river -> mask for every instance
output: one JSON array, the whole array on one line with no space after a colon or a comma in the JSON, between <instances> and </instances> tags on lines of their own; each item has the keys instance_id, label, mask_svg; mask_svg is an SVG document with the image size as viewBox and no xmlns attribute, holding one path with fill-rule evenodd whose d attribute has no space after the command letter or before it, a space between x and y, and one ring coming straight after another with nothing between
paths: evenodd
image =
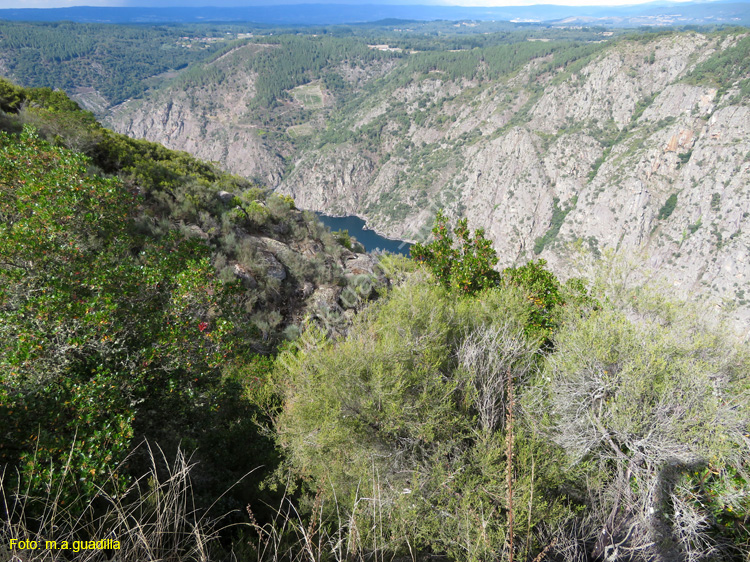
<instances>
[{"instance_id":1,"label":"river","mask_svg":"<svg viewBox=\"0 0 750 562\"><path fill-rule=\"evenodd\" d=\"M377 250L384 250L393 253L409 256L411 244L400 240L386 238L376 233L375 231L367 229L365 221L356 216L335 217L316 212L317 216L322 223L333 231L343 230L347 230L357 241L363 245L366 251L371 252Z\"/></svg>"}]
</instances>

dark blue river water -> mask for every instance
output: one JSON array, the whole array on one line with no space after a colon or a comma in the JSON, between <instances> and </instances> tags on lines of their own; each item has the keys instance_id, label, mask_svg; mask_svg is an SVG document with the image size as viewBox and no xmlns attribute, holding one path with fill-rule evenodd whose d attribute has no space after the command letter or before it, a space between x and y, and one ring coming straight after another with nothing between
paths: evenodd
<instances>
[{"instance_id":1,"label":"dark blue river water","mask_svg":"<svg viewBox=\"0 0 750 562\"><path fill-rule=\"evenodd\" d=\"M378 249L409 256L409 252L411 244L398 240L389 239L379 235L374 230L365 229L365 221L356 216L334 217L315 212L321 222L333 231L342 230L347 230L351 236L355 237L364 247L366 251L370 252Z\"/></svg>"}]
</instances>

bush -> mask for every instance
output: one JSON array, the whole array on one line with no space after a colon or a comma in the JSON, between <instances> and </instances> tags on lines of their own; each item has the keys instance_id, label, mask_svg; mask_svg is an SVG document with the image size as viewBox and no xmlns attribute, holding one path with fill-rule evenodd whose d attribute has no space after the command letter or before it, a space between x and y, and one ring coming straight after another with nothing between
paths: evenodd
<instances>
[{"instance_id":1,"label":"bush","mask_svg":"<svg viewBox=\"0 0 750 562\"><path fill-rule=\"evenodd\" d=\"M467 219L459 220L453 232L458 239L454 242L446 218L440 210L437 215L435 225L432 231L435 241L425 245L418 243L411 247L411 257L417 261L426 264L441 284L445 287L463 294L473 294L489 287L496 286L499 280L499 273L493 269L498 260L489 240L485 238L483 229L477 229L472 237L468 227Z\"/></svg>"},{"instance_id":2,"label":"bush","mask_svg":"<svg viewBox=\"0 0 750 562\"><path fill-rule=\"evenodd\" d=\"M339 230L337 231L332 231L331 233L338 243L345 248L352 251L352 239L347 230Z\"/></svg>"},{"instance_id":3,"label":"bush","mask_svg":"<svg viewBox=\"0 0 750 562\"><path fill-rule=\"evenodd\" d=\"M294 472L322 495L322 505L336 505L339 521L353 521L345 541L355 541L365 554L377 548L392 553L419 551L445 552L456 560L481 560L499 557L509 537L507 472L513 473L514 516L525 523L513 531L524 553L530 557L544 546L539 529L563 519L568 509L552 490L562 481L558 453L518 424L516 441L511 440L512 460L508 453L508 434L512 429L506 413L511 396L507 391L509 383L522 395L536 363L539 342L524 335L529 312L523 292L513 286L485 291L456 301L445 288L429 284L418 274L381 304L371 306L356 322L346 339L333 343L313 339L279 374L284 405L277 421L277 432Z\"/></svg>"},{"instance_id":4,"label":"bush","mask_svg":"<svg viewBox=\"0 0 750 562\"><path fill-rule=\"evenodd\" d=\"M545 420L547 434L565 450L571 464L584 468L587 475L589 502L595 526L590 533L598 538L592 554L599 557L614 544L643 553L637 559L668 558L694 560L713 555L717 559L732 559L730 542L747 545L743 520L750 510L750 481L747 477L747 401L738 398L749 383L750 361L746 352L733 346L731 337L714 328L703 327L696 317L674 323L665 321L667 317L644 319L606 308L585 318L570 318L555 336L555 352L548 357L545 372L538 380L546 396L545 403L533 406L549 413Z\"/></svg>"},{"instance_id":5,"label":"bush","mask_svg":"<svg viewBox=\"0 0 750 562\"><path fill-rule=\"evenodd\" d=\"M669 197L664 204L660 209L658 213L658 220L664 220L670 217L675 209L677 201L677 194L673 192Z\"/></svg>"},{"instance_id":6,"label":"bush","mask_svg":"<svg viewBox=\"0 0 750 562\"><path fill-rule=\"evenodd\" d=\"M549 270L545 269L546 264L545 260L530 261L523 266L515 268L508 268L503 271L503 280L508 283L521 288L530 304L530 318L526 328L528 335L549 337L558 324L560 307L566 303L564 291L558 280ZM581 294L587 294L583 288Z\"/></svg>"},{"instance_id":7,"label":"bush","mask_svg":"<svg viewBox=\"0 0 750 562\"><path fill-rule=\"evenodd\" d=\"M194 239L184 239L171 229L149 240L139 235L134 218L140 201L117 180L88 175L86 158L65 149L53 147L28 130L17 139L0 132L0 248L0 429L8 445L0 449L0 463L19 469L22 485L34 494L52 483L67 506L96 494L102 488L125 486L125 473L117 480L108 480L105 475L127 455L146 400L157 403L162 396L182 396L184 406L218 383L219 365L234 350L233 323L225 312L233 291L216 278L208 260L209 249ZM63 482L64 465L71 476Z\"/></svg>"}]
</instances>

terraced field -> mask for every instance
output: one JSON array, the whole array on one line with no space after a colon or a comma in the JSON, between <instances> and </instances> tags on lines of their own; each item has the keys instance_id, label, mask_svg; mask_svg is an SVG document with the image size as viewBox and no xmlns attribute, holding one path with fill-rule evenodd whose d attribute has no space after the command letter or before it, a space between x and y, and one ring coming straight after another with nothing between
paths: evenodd
<instances>
[{"instance_id":1,"label":"terraced field","mask_svg":"<svg viewBox=\"0 0 750 562\"><path fill-rule=\"evenodd\" d=\"M308 136L313 134L313 129L312 125L308 123L292 126L287 129L287 133L290 137L295 138L304 136Z\"/></svg>"}]
</instances>

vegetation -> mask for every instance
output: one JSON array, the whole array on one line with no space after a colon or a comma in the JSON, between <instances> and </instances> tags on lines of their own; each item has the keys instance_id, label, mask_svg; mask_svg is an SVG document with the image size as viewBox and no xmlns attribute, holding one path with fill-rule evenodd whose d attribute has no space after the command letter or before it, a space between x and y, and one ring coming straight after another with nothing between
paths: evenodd
<instances>
[{"instance_id":1,"label":"vegetation","mask_svg":"<svg viewBox=\"0 0 750 562\"><path fill-rule=\"evenodd\" d=\"M449 80L457 80L464 78L469 80L480 79L495 80L516 70L532 59L546 56L569 45L561 43L524 42L507 45L500 45L479 49L464 50L456 52L447 51L439 52L428 52L410 58L406 71L406 77L413 73L420 73L439 72L445 78Z\"/></svg>"},{"instance_id":2,"label":"vegetation","mask_svg":"<svg viewBox=\"0 0 750 562\"><path fill-rule=\"evenodd\" d=\"M222 381L222 372L240 356L252 361L246 346L253 338L253 328L242 319L242 295L236 281L224 281L210 264L211 249L199 239L185 236L177 229L149 230L138 215L140 198L116 180L87 176L85 158L65 149L52 147L27 129L16 140L3 133L0 139L2 154L2 290L0 294L3 342L0 351L3 372L1 429L7 443L0 452L0 462L17 467L26 492L35 496L51 486L57 490L57 500L68 509L81 509L96 493L120 494L129 483L124 472L113 480L109 474L144 436L161 437L163 446L174 447L180 439L196 439L200 422L213 423L200 431L216 431L221 423L220 407L249 416L249 409L233 402L231 381Z\"/></svg>"},{"instance_id":3,"label":"vegetation","mask_svg":"<svg viewBox=\"0 0 750 562\"><path fill-rule=\"evenodd\" d=\"M658 219L663 220L667 219L673 212L676 207L677 201L677 194L673 192L667 199L664 204L660 209L658 213Z\"/></svg>"},{"instance_id":4,"label":"vegetation","mask_svg":"<svg viewBox=\"0 0 750 562\"><path fill-rule=\"evenodd\" d=\"M559 198L553 198L553 209L550 227L543 237L536 238L533 250L535 254L539 254L555 240L564 221L566 216L575 206L578 198L574 196L572 200L562 210L559 206Z\"/></svg>"},{"instance_id":5,"label":"vegetation","mask_svg":"<svg viewBox=\"0 0 750 562\"><path fill-rule=\"evenodd\" d=\"M414 260L425 265L444 288L460 295L474 295L482 291L503 286L513 287L523 293L527 301L527 321L523 329L527 335L547 344L551 335L558 325L561 310L568 300L596 308L597 302L589 296L581 280L572 278L564 287L546 267L545 260L531 261L522 266L507 268L501 274L493 269L498 260L496 253L484 235L483 229L478 229L472 237L466 219L459 220L453 232L458 238L454 240L445 215L439 211L433 231L434 240L427 245L415 244L411 249L411 255Z\"/></svg>"},{"instance_id":6,"label":"vegetation","mask_svg":"<svg viewBox=\"0 0 750 562\"><path fill-rule=\"evenodd\" d=\"M397 553L432 551L446 553L453 559L480 560L498 557L508 540L508 507L505 475L506 453L506 376L511 375L515 384L528 380L539 343L523 336L528 311L522 293L514 290L480 292L477 298L452 299L445 289L416 278L395 292L388 300L357 323L345 341L319 345L283 375L286 407L276 423L279 436L294 470L310 481L309 486L330 498L325 515L330 518L340 509L347 524L347 541L356 540L355 548L363 553L375 549ZM540 453L541 442L517 428L520 434L514 454L520 465L514 472L515 516L532 535L545 518L552 524L565 519L573 506L546 493L560 478L561 456ZM526 543L526 556L546 546L541 536ZM532 457L536 459L534 481L529 470Z\"/></svg>"},{"instance_id":7,"label":"vegetation","mask_svg":"<svg viewBox=\"0 0 750 562\"><path fill-rule=\"evenodd\" d=\"M327 69L340 63L361 64L368 61L393 57L397 54L369 49L365 43L349 39L284 36L277 38L264 38L264 42L272 44L276 47L265 50L252 60L251 69L258 73L255 101L262 107L273 107L278 101L288 97L288 90L311 81L328 77L327 83L333 81L341 87L341 83L326 72Z\"/></svg>"},{"instance_id":8,"label":"vegetation","mask_svg":"<svg viewBox=\"0 0 750 562\"><path fill-rule=\"evenodd\" d=\"M9 549L10 538L69 541L117 537L123 545L119 560L363 561L438 556L457 561L570 560L665 560L745 562L750 551L750 352L728 328L703 309L668 299L649 287L627 288L613 263L601 261L599 278L562 282L539 260L497 271L498 258L483 232L438 212L431 241L412 246L413 260L385 255L376 274L344 274L339 264L360 248L346 232L329 233L287 198L191 157L108 131L59 91L0 84L0 557L27 560L102 560L113 553ZM359 49L351 38L267 37L270 47L248 62L260 75L257 104L283 104L291 89L318 79L331 90L347 88L330 71L331 66L398 56ZM493 45L490 37L476 52L428 53L401 63L415 82L434 70L469 79L510 72L533 57L552 54L533 79L553 81L552 72L574 72L601 47L576 44L550 53L546 44ZM395 130L377 120L346 135L374 140L410 129L415 111L439 105L426 97L410 107L394 105ZM419 160L426 175L439 168L443 152L402 140L392 157ZM553 242L575 199L564 209L555 200L550 230L537 243L541 250ZM678 203L674 192L658 214L666 220ZM604 124L605 146L615 136L611 124Z\"/></svg>"},{"instance_id":9,"label":"vegetation","mask_svg":"<svg viewBox=\"0 0 750 562\"><path fill-rule=\"evenodd\" d=\"M7 59L8 71L13 78L27 87L57 87L72 93L82 87L97 89L112 105L139 96L172 73L191 67L188 74L191 79L208 82L209 75L218 73L216 69L192 68L197 63L209 60L235 46L235 40L251 34L263 36L261 43L278 45L278 49L268 51L251 64L261 75L257 101L263 107L269 106L286 97L286 90L322 77L330 90L344 90L346 86L340 75L324 70L340 62L361 63L377 59L399 57L399 53L370 50L366 45L388 43L403 50L433 51L466 50L466 53L442 53L436 58L428 55L414 64L418 67L458 65L460 76L476 73L476 62L485 61L492 67L491 73L506 72L538 51L542 44L526 42L527 37L541 36L565 41L590 39L597 36L597 30L519 30L513 25L480 24L481 28L491 29L493 33L467 35L449 24L439 22L422 23L415 26L425 30L408 34L396 33L384 26L336 26L281 29L270 26L225 24L145 25L87 24L68 22L1 22L0 27L0 44ZM490 49L478 57L474 48ZM552 47L543 46L542 51L552 52Z\"/></svg>"},{"instance_id":10,"label":"vegetation","mask_svg":"<svg viewBox=\"0 0 750 562\"><path fill-rule=\"evenodd\" d=\"M493 269L497 262L497 258L489 240L485 239L483 229L478 229L473 238L467 226L467 219L460 219L453 232L458 238L458 247L454 248L454 242L445 216L439 211L433 233L435 240L427 245L415 244L411 249L411 255L418 262L426 263L435 276L444 287L468 294L472 294L497 284L499 277L498 273Z\"/></svg>"},{"instance_id":11,"label":"vegetation","mask_svg":"<svg viewBox=\"0 0 750 562\"><path fill-rule=\"evenodd\" d=\"M347 284L333 262L344 250L317 221L296 211L291 199L271 195L245 180L224 174L210 165L152 143L137 141L106 131L62 94L45 89L26 90L2 81L0 123L8 132L0 132L0 332L4 338L0 347L0 463L4 468L3 488L6 494L22 494L26 501L14 514L28 519L19 523L35 527L56 502L84 527L107 514L98 496L121 497L148 469L148 458L135 446L145 439L157 441L168 458L180 447L197 448L194 499L201 510L214 503L228 487L241 480L235 496L221 498L221 510L243 507L243 496L268 497L258 489L264 474L242 478L263 463L269 472L276 461L272 442L253 421L265 413L244 395L267 376L273 350L301 305L301 284ZM282 263L272 261L257 238L281 230L287 242L319 244L323 251L310 260L289 252ZM88 157L64 145L85 147ZM37 123L38 133L23 123ZM267 272L276 263L276 277Z\"/></svg>"},{"instance_id":12,"label":"vegetation","mask_svg":"<svg viewBox=\"0 0 750 562\"><path fill-rule=\"evenodd\" d=\"M178 449L173 462L167 462L163 451L143 447L148 466L146 472L119 495L96 495L88 498L88 504L83 497L72 507L62 503L54 488L49 489L42 498L30 495L25 491L20 492L6 473L0 476L0 496L5 500L0 532L4 542L0 546L0 555L5 559L37 560L99 562L113 554L121 560L141 560L152 558L167 560L211 560L220 553L218 528L222 514L200 511L193 500L191 476L196 462ZM11 539L19 541L35 541L37 548L10 548ZM90 536L104 542L105 548L82 548ZM25 511L33 506L43 508L41 515L33 521ZM100 518L93 520L81 517L81 511L104 513ZM69 467L63 467L62 483L75 477ZM108 504L104 509L100 505L105 497Z\"/></svg>"},{"instance_id":13,"label":"vegetation","mask_svg":"<svg viewBox=\"0 0 750 562\"><path fill-rule=\"evenodd\" d=\"M145 80L161 73L181 69L194 62L205 59L224 46L219 42L201 42L199 37L206 37L208 29L132 26L92 24L80 24L69 22L33 23L0 22L0 43L11 75L18 81L28 87L44 87L53 85L72 93L82 87L97 89L112 105L139 95L149 86ZM187 35L195 37L195 42L180 40Z\"/></svg>"},{"instance_id":14,"label":"vegetation","mask_svg":"<svg viewBox=\"0 0 750 562\"><path fill-rule=\"evenodd\" d=\"M539 333L526 329L535 322L523 279L554 283L559 292L547 290L551 302L565 293L552 275L537 264L503 273L508 282L459 296L442 282L440 268L434 281L419 272L356 320L346 339L331 342L316 337L276 374L284 405L275 426L290 469L301 477L304 489L317 490L314 511L321 539L345 545L350 555L438 552L456 560L532 559L544 552L565 559L621 555L632 561L656 558L742 560L748 551L747 402L749 355L719 328L703 325L700 316L647 291L599 286L608 297L603 305L589 299L567 299L549 333L551 345L544 345Z\"/></svg>"},{"instance_id":15,"label":"vegetation","mask_svg":"<svg viewBox=\"0 0 750 562\"><path fill-rule=\"evenodd\" d=\"M750 94L750 81L748 77L750 54L750 37L745 36L740 38L731 46L717 52L706 60L700 63L692 70L687 79L688 83L699 84L705 84L719 88L724 92L733 86L739 89L738 100L747 99ZM729 32L725 31L720 35L726 37Z\"/></svg>"}]
</instances>

